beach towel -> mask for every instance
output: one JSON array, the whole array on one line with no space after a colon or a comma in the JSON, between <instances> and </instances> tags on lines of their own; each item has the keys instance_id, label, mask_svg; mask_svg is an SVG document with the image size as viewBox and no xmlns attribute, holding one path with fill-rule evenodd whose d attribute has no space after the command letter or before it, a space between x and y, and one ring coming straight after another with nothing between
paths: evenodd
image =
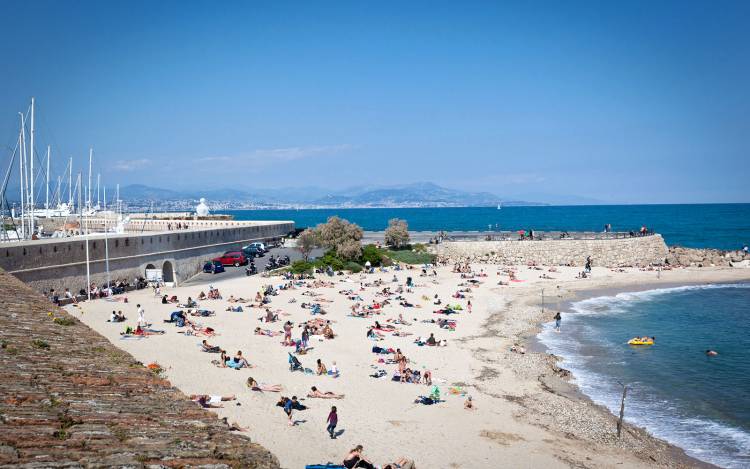
<instances>
[{"instance_id":1,"label":"beach towel","mask_svg":"<svg viewBox=\"0 0 750 469\"><path fill-rule=\"evenodd\" d=\"M328 464L315 464L307 465L306 464L305 469L346 469L346 466L330 463L326 463Z\"/></svg>"}]
</instances>

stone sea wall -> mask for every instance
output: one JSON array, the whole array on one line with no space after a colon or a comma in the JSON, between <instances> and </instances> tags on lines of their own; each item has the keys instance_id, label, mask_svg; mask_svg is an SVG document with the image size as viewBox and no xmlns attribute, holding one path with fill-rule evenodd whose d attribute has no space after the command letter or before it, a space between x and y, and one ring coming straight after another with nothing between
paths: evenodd
<instances>
[{"instance_id":1,"label":"stone sea wall","mask_svg":"<svg viewBox=\"0 0 750 469\"><path fill-rule=\"evenodd\" d=\"M483 241L466 241L444 242L431 248L440 258L450 263L461 262L477 262L504 265L525 265L531 262L543 265L569 265L584 266L587 256L591 257L595 266L617 267L657 265L664 264L668 254L668 249L661 235L656 234L651 236L614 239L565 239L534 241L525 240Z\"/></svg>"},{"instance_id":2,"label":"stone sea wall","mask_svg":"<svg viewBox=\"0 0 750 469\"><path fill-rule=\"evenodd\" d=\"M739 267L750 267L750 255L740 250L732 251L725 251L713 249L705 249L687 248L675 246L669 248L669 252L667 259L670 265L674 265L698 267L724 266Z\"/></svg>"}]
</instances>

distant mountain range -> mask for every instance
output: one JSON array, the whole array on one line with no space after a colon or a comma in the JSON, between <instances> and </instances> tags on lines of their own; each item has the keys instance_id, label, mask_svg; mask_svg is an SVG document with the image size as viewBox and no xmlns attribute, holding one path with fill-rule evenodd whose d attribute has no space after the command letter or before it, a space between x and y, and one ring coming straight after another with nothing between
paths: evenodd
<instances>
[{"instance_id":1,"label":"distant mountain range","mask_svg":"<svg viewBox=\"0 0 750 469\"><path fill-rule=\"evenodd\" d=\"M487 192L469 192L446 188L429 182L421 182L412 184L382 187L355 187L334 191L313 187L274 189L261 189L250 191L224 188L195 191L182 191L158 188L142 185L129 185L120 189L120 196L123 200L140 204L147 202L162 206L182 202L192 202L202 197L206 198L214 205L218 203L226 207L275 207L284 206L307 207L449 207L472 206L492 206L502 204L506 206L533 205L547 205L546 203L504 198Z\"/></svg>"}]
</instances>

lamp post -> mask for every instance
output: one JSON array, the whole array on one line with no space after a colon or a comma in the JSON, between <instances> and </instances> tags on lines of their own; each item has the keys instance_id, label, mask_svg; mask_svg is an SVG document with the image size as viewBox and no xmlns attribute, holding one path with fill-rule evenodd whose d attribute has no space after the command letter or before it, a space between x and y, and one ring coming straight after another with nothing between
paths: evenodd
<instances>
[{"instance_id":1,"label":"lamp post","mask_svg":"<svg viewBox=\"0 0 750 469\"><path fill-rule=\"evenodd\" d=\"M544 314L545 310L544 293L544 288L542 288L541 291L542 309L542 314Z\"/></svg>"}]
</instances>

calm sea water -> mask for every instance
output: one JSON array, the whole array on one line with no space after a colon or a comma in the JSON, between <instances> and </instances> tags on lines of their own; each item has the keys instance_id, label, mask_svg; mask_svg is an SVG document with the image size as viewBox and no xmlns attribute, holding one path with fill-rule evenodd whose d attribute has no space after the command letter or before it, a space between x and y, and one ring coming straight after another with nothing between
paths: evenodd
<instances>
[{"instance_id":1,"label":"calm sea water","mask_svg":"<svg viewBox=\"0 0 750 469\"><path fill-rule=\"evenodd\" d=\"M539 337L551 352L564 358L562 366L571 370L581 390L596 402L606 406L614 413L618 413L622 390L617 381L629 384L625 420L648 429L653 434L683 448L692 456L724 467L750 468L750 315L750 283L669 288L591 298L572 304L568 314L564 313L561 333L555 333L550 323L545 326ZM656 336L656 344L649 347L628 346L627 339L640 335ZM719 351L718 357L706 357L706 349Z\"/></svg>"},{"instance_id":2,"label":"calm sea water","mask_svg":"<svg viewBox=\"0 0 750 469\"><path fill-rule=\"evenodd\" d=\"M644 224L664 236L667 244L691 247L709 247L721 249L739 249L750 241L750 204L709 204L701 205L556 206L542 207L506 207L501 210L491 207L449 208L355 209L265 210L228 211L239 220L264 220L281 219L294 220L298 227L312 226L325 221L329 216L337 215L358 224L368 231L384 230L390 218L401 218L408 221L410 229L420 231L483 231L489 228L507 230L532 229L539 230L598 231L603 229L604 224L610 223L615 231L637 230Z\"/></svg>"}]
</instances>

